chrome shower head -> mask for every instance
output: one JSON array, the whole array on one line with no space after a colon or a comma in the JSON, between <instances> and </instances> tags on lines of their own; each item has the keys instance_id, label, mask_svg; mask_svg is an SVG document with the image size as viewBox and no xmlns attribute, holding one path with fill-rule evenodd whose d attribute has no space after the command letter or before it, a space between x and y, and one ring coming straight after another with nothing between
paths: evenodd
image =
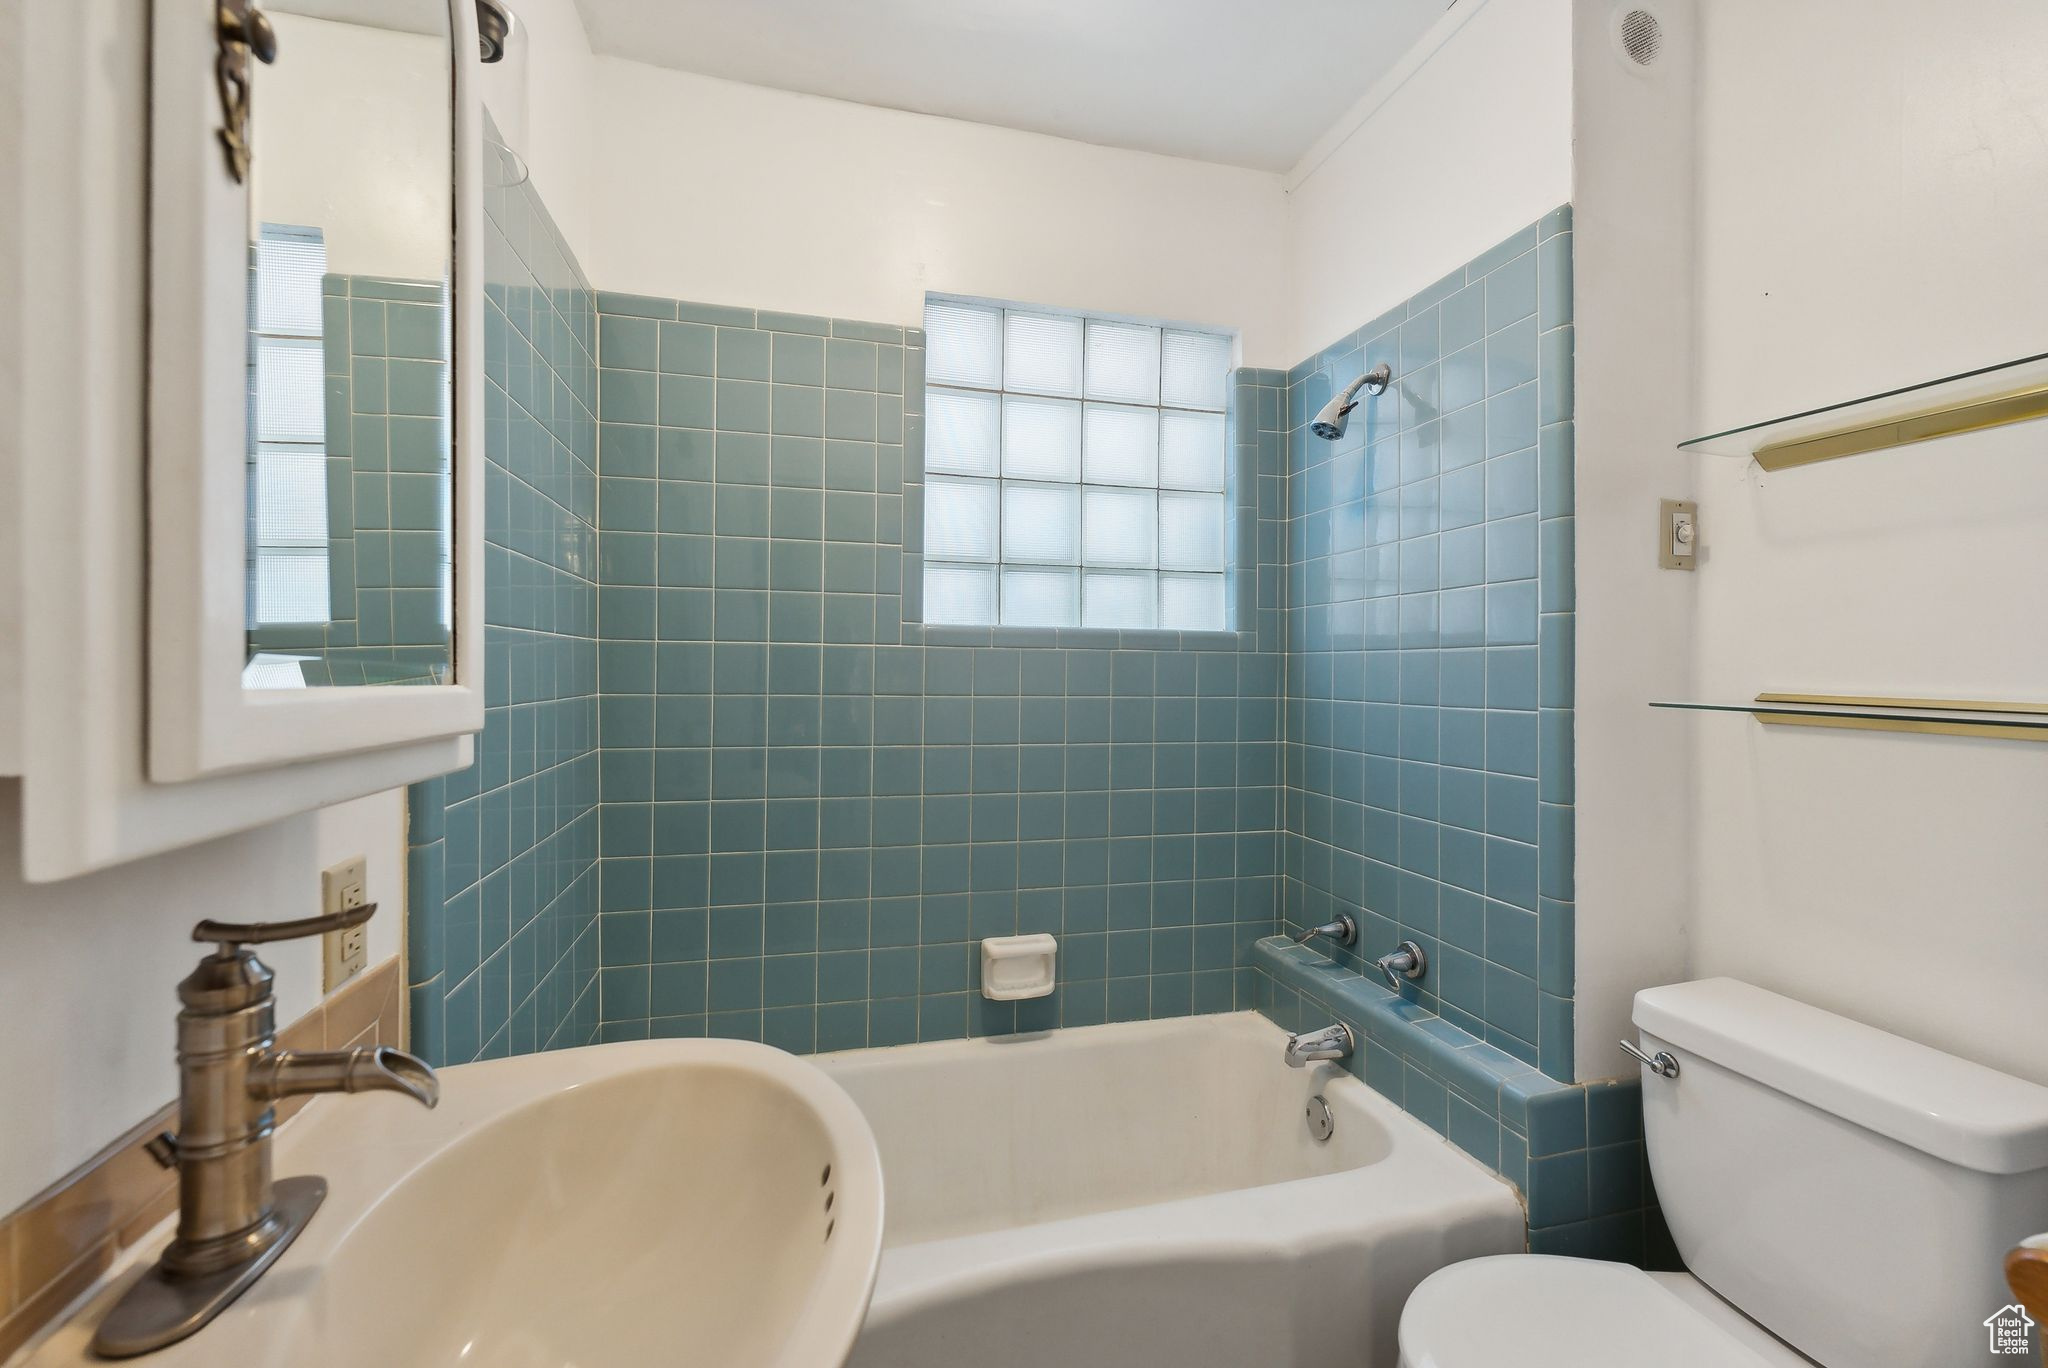
<instances>
[{"instance_id":1,"label":"chrome shower head","mask_svg":"<svg viewBox=\"0 0 2048 1368\"><path fill-rule=\"evenodd\" d=\"M1385 391L1391 380L1391 369L1387 363L1383 363L1354 380L1324 406L1310 426L1314 435L1325 440L1335 441L1344 435L1350 414L1357 404L1357 394L1362 389L1375 396Z\"/></svg>"}]
</instances>

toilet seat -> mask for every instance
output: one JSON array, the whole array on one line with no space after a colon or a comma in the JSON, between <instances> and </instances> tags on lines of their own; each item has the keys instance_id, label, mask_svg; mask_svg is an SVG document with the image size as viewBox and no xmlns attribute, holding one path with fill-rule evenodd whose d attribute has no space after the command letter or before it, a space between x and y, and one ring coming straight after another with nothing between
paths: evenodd
<instances>
[{"instance_id":1,"label":"toilet seat","mask_svg":"<svg viewBox=\"0 0 2048 1368\"><path fill-rule=\"evenodd\" d=\"M1450 1265L1426 1278L1408 1299L1399 1323L1400 1368L1645 1368L1813 1368L1812 1362L1785 1346L1686 1274L1649 1274L1628 1265L1545 1255L1500 1255Z\"/></svg>"}]
</instances>

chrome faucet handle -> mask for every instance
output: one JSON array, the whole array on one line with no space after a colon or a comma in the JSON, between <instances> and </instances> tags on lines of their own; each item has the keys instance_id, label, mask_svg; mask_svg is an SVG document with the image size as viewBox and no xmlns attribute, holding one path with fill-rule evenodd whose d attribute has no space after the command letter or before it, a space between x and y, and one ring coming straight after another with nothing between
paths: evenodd
<instances>
[{"instance_id":1,"label":"chrome faucet handle","mask_svg":"<svg viewBox=\"0 0 2048 1368\"><path fill-rule=\"evenodd\" d=\"M1292 937L1295 944L1304 944L1318 936L1328 937L1347 947L1356 943L1358 936L1356 921L1349 915L1340 913L1330 922L1308 928Z\"/></svg>"},{"instance_id":2,"label":"chrome faucet handle","mask_svg":"<svg viewBox=\"0 0 2048 1368\"><path fill-rule=\"evenodd\" d=\"M341 911L308 918L277 922L233 923L203 920L193 928L193 941L217 943L223 956L232 957L240 945L263 944L322 935L363 925L377 910L377 903L365 903Z\"/></svg>"},{"instance_id":3,"label":"chrome faucet handle","mask_svg":"<svg viewBox=\"0 0 2048 1368\"><path fill-rule=\"evenodd\" d=\"M1375 961L1375 965L1391 989L1399 993L1402 978L1412 981L1421 979L1426 972L1427 958L1422 948L1414 940L1402 940L1396 949Z\"/></svg>"}]
</instances>

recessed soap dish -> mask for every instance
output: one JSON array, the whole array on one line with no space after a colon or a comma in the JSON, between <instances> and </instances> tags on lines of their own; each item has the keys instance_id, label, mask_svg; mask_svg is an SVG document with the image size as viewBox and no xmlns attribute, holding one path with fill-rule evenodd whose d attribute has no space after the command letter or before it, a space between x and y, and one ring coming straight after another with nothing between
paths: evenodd
<instances>
[{"instance_id":1,"label":"recessed soap dish","mask_svg":"<svg viewBox=\"0 0 2048 1368\"><path fill-rule=\"evenodd\" d=\"M1057 941L1051 934L989 938L981 941L981 988L984 998L995 1001L1010 1001L1046 997L1054 991Z\"/></svg>"}]
</instances>

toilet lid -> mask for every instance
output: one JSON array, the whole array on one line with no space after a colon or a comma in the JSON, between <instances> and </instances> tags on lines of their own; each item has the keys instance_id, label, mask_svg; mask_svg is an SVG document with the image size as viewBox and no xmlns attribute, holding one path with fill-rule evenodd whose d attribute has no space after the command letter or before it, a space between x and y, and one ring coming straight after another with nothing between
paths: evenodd
<instances>
[{"instance_id":1,"label":"toilet lid","mask_svg":"<svg viewBox=\"0 0 2048 1368\"><path fill-rule=\"evenodd\" d=\"M1505 1254L1451 1265L1425 1279L1407 1301L1398 1327L1402 1368L1641 1368L1811 1368L1811 1364L1684 1275L1650 1275L1632 1266L1555 1256Z\"/></svg>"}]
</instances>

